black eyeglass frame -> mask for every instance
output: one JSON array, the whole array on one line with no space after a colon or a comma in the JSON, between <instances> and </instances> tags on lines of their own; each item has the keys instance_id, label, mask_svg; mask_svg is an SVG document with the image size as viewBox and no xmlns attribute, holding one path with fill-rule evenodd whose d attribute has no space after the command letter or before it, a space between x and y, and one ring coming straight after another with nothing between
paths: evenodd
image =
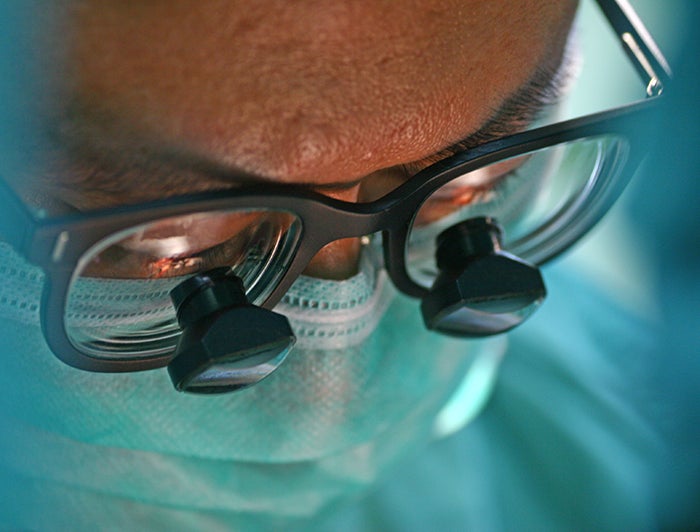
<instances>
[{"instance_id":1,"label":"black eyeglass frame","mask_svg":"<svg viewBox=\"0 0 700 532\"><path fill-rule=\"evenodd\" d=\"M621 107L542 127L489 142L431 165L382 198L368 203L351 203L338 200L292 185L257 185L229 190L195 194L55 218L40 218L30 210L10 187L0 181L0 203L6 207L0 219L0 237L46 273L41 309L41 325L49 347L65 363L84 370L104 372L138 371L166 366L172 358L172 353L140 359L100 359L79 351L68 338L63 317L69 288L80 259L88 249L107 237L125 229L163 218L211 211L251 208L293 212L302 223L302 231L297 248L288 268L262 305L272 309L319 250L332 241L382 232L386 269L398 289L410 296L422 298L428 291L410 278L405 265L406 240L415 215L426 198L448 181L489 164L558 144L599 135L615 135L628 140L629 151L623 172L630 174L636 169L652 139L648 132L662 90L670 78L670 68L627 0L596 0L646 86L647 99ZM570 220L577 228L566 241L549 245L547 253L525 258L540 265L572 245L596 223L618 196L628 179L627 175L597 190Z\"/></svg>"}]
</instances>

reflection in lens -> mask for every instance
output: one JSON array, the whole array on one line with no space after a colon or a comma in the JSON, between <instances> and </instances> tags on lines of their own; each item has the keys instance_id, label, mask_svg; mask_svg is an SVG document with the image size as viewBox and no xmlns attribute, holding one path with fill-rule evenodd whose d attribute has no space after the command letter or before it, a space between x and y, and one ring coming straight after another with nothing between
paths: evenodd
<instances>
[{"instance_id":1,"label":"reflection in lens","mask_svg":"<svg viewBox=\"0 0 700 532\"><path fill-rule=\"evenodd\" d=\"M435 238L442 231L462 221L479 216L496 218L505 231L504 248L529 261L538 262L565 247L579 236L582 227L595 214L596 204L603 205L601 198L609 184L618 175L626 154L626 144L623 139L611 136L599 136L559 144L492 164L468 173L445 184L428 197L415 216L407 241L406 262L408 273L416 283L429 288L438 273L435 258Z\"/></svg>"},{"instance_id":2,"label":"reflection in lens","mask_svg":"<svg viewBox=\"0 0 700 532\"><path fill-rule=\"evenodd\" d=\"M264 210L242 210L199 213L158 220L126 230L103 240L88 250L81 259L69 289L64 322L69 339L82 352L97 358L136 359L162 355L173 351L180 331L168 293L185 278L218 267L228 267L243 280L249 301L260 304L274 288L292 256L300 231L300 221L290 213Z\"/></svg>"}]
</instances>

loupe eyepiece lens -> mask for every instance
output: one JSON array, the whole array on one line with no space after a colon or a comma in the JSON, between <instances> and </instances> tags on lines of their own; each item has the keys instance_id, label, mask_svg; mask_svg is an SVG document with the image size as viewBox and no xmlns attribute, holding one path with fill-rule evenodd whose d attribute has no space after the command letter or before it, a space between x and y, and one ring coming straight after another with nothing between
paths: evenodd
<instances>
[{"instance_id":1,"label":"loupe eyepiece lens","mask_svg":"<svg viewBox=\"0 0 700 532\"><path fill-rule=\"evenodd\" d=\"M502 333L518 325L534 313L546 296L544 281L538 268L506 252L501 249L503 231L492 218L482 217L468 220L449 228L437 237L436 259L440 272L429 292L422 301L421 309L426 327L449 335L477 337Z\"/></svg>"},{"instance_id":2,"label":"loupe eyepiece lens","mask_svg":"<svg viewBox=\"0 0 700 532\"><path fill-rule=\"evenodd\" d=\"M176 349L175 356L167 368L175 389L195 393L222 393L237 390L256 383L274 371L282 362L295 343L295 338L288 321L283 315L252 305L247 299L242 281L226 268L219 268L184 280L170 294L176 309L178 321L183 330Z\"/></svg>"}]
</instances>

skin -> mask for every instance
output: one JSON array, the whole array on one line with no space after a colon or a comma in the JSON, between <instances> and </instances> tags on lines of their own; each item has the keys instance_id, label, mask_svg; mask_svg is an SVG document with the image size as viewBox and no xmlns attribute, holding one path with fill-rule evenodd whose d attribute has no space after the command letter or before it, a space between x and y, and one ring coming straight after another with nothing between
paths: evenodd
<instances>
[{"instance_id":1,"label":"skin","mask_svg":"<svg viewBox=\"0 0 700 532\"><path fill-rule=\"evenodd\" d=\"M166 179L156 170L121 172L117 179L104 169L104 194L94 184L75 186L76 176L99 173L111 161L148 156L162 146L221 168L240 169L264 180L303 184L337 198L356 202L383 177L404 165L425 166L438 151L475 132L540 68L557 69L577 3L566 0L474 0L397 2L370 0L343 2L234 2L227 0L110 1L82 0L63 4L60 35L68 47L45 43L57 55L46 63L54 69L54 86L47 100L47 110L67 144L82 146L82 156L61 154L48 174L55 194L77 208L91 208L231 185L182 170L177 181ZM355 269L358 243L354 240L334 242L319 253L306 272L327 279L348 277Z\"/></svg>"}]
</instances>

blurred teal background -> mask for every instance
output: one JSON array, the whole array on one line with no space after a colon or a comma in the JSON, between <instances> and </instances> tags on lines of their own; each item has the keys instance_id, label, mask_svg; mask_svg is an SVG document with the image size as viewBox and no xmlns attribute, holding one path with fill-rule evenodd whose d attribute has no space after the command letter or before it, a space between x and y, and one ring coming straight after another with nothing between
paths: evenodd
<instances>
[{"instance_id":1,"label":"blurred teal background","mask_svg":"<svg viewBox=\"0 0 700 532\"><path fill-rule=\"evenodd\" d=\"M645 171L635 183L624 205L641 241L651 252L656 302L661 324L653 366L657 390L651 406L660 433L667 446L658 470L658 505L665 529L686 530L700 528L700 326L700 186L700 108L698 101L700 82L700 36L697 30L700 19L700 2L688 1L675 6L675 2L652 2L659 15L650 19L650 25L665 13L676 17L676 23L665 27L665 31L678 39L671 58L675 73L675 83L669 94L670 100L658 124L659 137L657 150L652 154Z\"/></svg>"},{"instance_id":2,"label":"blurred teal background","mask_svg":"<svg viewBox=\"0 0 700 532\"><path fill-rule=\"evenodd\" d=\"M588 262L596 262L610 245L605 240L623 237L622 245L633 252L623 259L633 261L617 269L623 275L613 276L614 283L637 309L644 304L653 318L653 348L649 354L649 389L643 393L643 413L650 419L663 446L655 470L656 506L663 529L687 530L700 528L700 307L700 151L700 107L697 99L700 86L700 62L697 55L700 44L697 29L700 18L700 4L696 1L673 0L664 2L652 0L637 0L632 3L668 57L674 72L674 81L667 91L668 100L657 125L656 149L614 210L584 246L574 252ZM641 277L636 289L629 281L634 271Z\"/></svg>"}]
</instances>

